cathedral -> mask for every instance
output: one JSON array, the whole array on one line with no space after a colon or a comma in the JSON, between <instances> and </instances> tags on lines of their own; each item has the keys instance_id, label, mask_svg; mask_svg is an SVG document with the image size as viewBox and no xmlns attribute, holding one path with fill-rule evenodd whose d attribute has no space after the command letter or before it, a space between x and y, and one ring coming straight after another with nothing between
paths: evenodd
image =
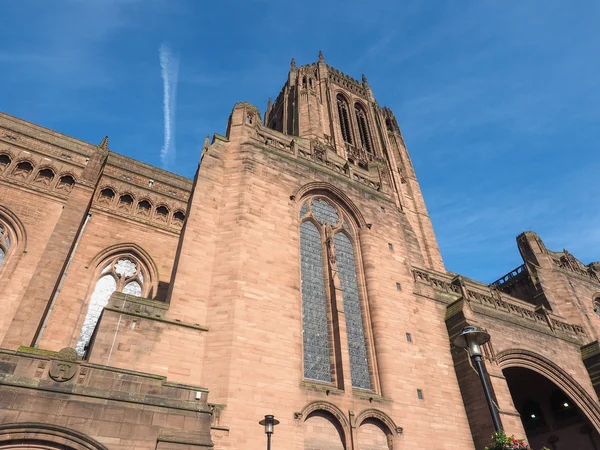
<instances>
[{"instance_id":1,"label":"cathedral","mask_svg":"<svg viewBox=\"0 0 600 450\"><path fill-rule=\"evenodd\" d=\"M137 450L261 449L314 450L484 450L494 431L492 404L506 433L528 441L533 449L600 450L600 263L584 264L568 252L548 249L539 235L526 230L515 239L524 263L489 285L446 270L416 175L393 111L378 104L365 76L359 81L328 65L320 52L317 62L298 66L293 59L286 81L263 115L252 103L235 103L224 134L207 137L193 181L114 152L106 137L96 146L0 112L0 449ZM467 326L482 327L491 338L481 346L490 402L468 352L454 343Z\"/></svg>"}]
</instances>

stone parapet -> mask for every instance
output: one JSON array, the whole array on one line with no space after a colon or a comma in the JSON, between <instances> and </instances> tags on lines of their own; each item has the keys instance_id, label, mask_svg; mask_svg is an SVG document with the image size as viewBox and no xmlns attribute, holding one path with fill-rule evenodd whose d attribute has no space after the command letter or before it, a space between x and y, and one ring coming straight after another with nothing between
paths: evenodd
<instances>
[{"instance_id":1,"label":"stone parapet","mask_svg":"<svg viewBox=\"0 0 600 450\"><path fill-rule=\"evenodd\" d=\"M89 363L80 360L73 349L64 349L59 352L41 351L37 349L22 348L16 351L0 350L0 420L5 426L0 432L0 445L13 434L20 431L5 427L13 422L17 428L30 424L26 434L48 433L48 428L74 438L85 436L112 449L141 448L147 449L166 448L188 449L213 446L210 435L211 408L207 403L208 391L201 387L171 383L164 377Z\"/></svg>"}]
</instances>

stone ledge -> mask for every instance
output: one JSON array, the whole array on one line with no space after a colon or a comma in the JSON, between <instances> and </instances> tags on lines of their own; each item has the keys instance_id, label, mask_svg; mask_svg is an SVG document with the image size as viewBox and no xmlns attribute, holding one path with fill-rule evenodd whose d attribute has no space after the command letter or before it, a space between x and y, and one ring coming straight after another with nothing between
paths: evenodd
<instances>
[{"instance_id":1,"label":"stone ledge","mask_svg":"<svg viewBox=\"0 0 600 450\"><path fill-rule=\"evenodd\" d=\"M158 437L157 442L161 442L179 444L202 447L213 447L213 444L210 439L207 441L205 436L202 436L201 434L188 431L182 432L172 431L168 433L161 433Z\"/></svg>"},{"instance_id":2,"label":"stone ledge","mask_svg":"<svg viewBox=\"0 0 600 450\"><path fill-rule=\"evenodd\" d=\"M133 296L120 293L114 293L110 298L108 304L103 310L113 312L165 323L166 324L195 329L201 331L209 331L208 328L202 325L170 319L164 316L167 312L170 304L162 302L140 297Z\"/></svg>"},{"instance_id":3,"label":"stone ledge","mask_svg":"<svg viewBox=\"0 0 600 450\"><path fill-rule=\"evenodd\" d=\"M0 386L8 388L27 389L31 389L59 394L64 394L83 397L81 398L92 398L153 406L161 407L178 410L198 412L208 414L212 414L210 409L205 403L192 408L188 401L165 399L167 398L152 395L127 392L123 392L91 387L89 386L82 387L72 384L62 384L51 381L13 375L0 374Z\"/></svg>"},{"instance_id":4,"label":"stone ledge","mask_svg":"<svg viewBox=\"0 0 600 450\"><path fill-rule=\"evenodd\" d=\"M344 391L334 386L333 384L323 383L316 381L302 380L299 387L306 389L326 393L326 395L343 395Z\"/></svg>"},{"instance_id":5,"label":"stone ledge","mask_svg":"<svg viewBox=\"0 0 600 450\"><path fill-rule=\"evenodd\" d=\"M17 389L23 388L63 394L163 407L212 414L212 408L206 402L208 389L196 386L168 382L166 377L83 362L77 359L64 359L64 350L58 353L44 351L42 355L0 349L0 388L5 389L11 387Z\"/></svg>"}]
</instances>

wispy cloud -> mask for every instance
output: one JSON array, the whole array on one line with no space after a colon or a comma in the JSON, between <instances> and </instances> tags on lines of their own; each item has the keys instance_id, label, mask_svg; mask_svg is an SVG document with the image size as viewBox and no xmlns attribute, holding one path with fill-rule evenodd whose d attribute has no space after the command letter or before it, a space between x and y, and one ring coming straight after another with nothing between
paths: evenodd
<instances>
[{"instance_id":1,"label":"wispy cloud","mask_svg":"<svg viewBox=\"0 0 600 450\"><path fill-rule=\"evenodd\" d=\"M159 57L163 82L163 103L164 125L164 141L160 156L163 167L167 167L169 162L173 160L176 154L175 135L174 136L175 126L176 98L178 80L179 64L178 58L173 55L170 48L166 44L162 44L159 49Z\"/></svg>"}]
</instances>

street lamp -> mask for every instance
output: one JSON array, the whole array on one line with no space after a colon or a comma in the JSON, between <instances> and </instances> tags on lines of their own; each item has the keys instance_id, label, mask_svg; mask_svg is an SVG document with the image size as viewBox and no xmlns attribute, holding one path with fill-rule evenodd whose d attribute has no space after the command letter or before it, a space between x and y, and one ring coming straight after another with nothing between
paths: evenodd
<instances>
[{"instance_id":1,"label":"street lamp","mask_svg":"<svg viewBox=\"0 0 600 450\"><path fill-rule=\"evenodd\" d=\"M472 361L475 366L480 378L481 382L491 415L495 430L499 432L502 428L499 415L498 410L492 399L491 391L486 376L485 367L483 364L481 346L490 340L490 335L482 328L474 326L466 326L462 331L460 335L456 337L453 343L456 347L467 349Z\"/></svg>"},{"instance_id":2,"label":"street lamp","mask_svg":"<svg viewBox=\"0 0 600 450\"><path fill-rule=\"evenodd\" d=\"M264 426L265 428L265 432L267 435L267 450L271 450L271 435L273 434L274 430L274 426L279 424L280 422L279 421L275 419L273 415L265 415L265 418L259 422L259 424Z\"/></svg>"}]
</instances>

